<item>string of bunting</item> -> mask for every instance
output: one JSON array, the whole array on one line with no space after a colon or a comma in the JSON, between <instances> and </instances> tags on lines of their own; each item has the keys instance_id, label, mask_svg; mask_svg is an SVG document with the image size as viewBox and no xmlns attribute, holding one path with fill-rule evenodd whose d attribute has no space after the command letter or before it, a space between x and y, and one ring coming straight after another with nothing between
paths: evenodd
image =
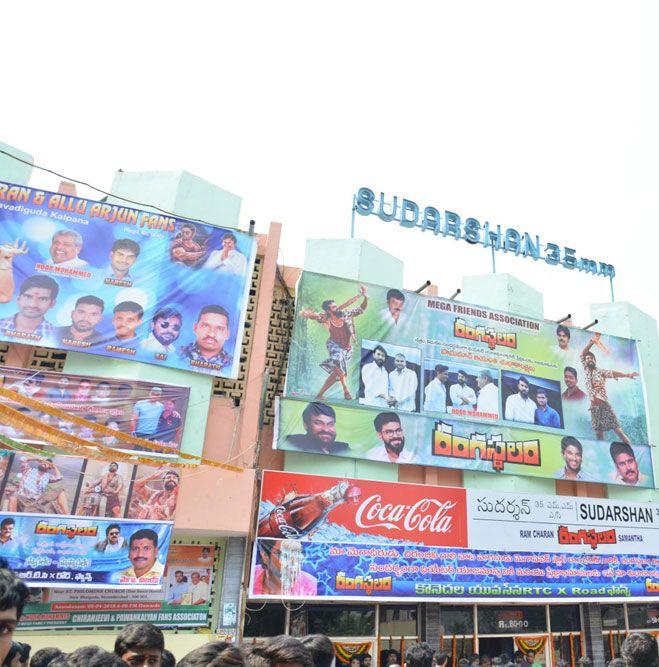
<instances>
[{"instance_id":1,"label":"string of bunting","mask_svg":"<svg viewBox=\"0 0 659 667\"><path fill-rule=\"evenodd\" d=\"M3 423L9 424L69 451L73 450L77 454L101 451L112 458L135 462L136 460L152 465L154 460L132 454L125 454L102 444L88 441L44 423L9 406L0 403L0 413ZM104 425L91 422L34 399L0 387L0 396L38 411L87 428L91 430L155 452L172 454L171 448L140 438L135 437L110 428ZM178 457L185 460L194 461L194 463L185 463L168 461L167 465L183 468L193 468L201 464L236 472L243 472L244 468L185 453L177 452Z\"/></svg>"}]
</instances>

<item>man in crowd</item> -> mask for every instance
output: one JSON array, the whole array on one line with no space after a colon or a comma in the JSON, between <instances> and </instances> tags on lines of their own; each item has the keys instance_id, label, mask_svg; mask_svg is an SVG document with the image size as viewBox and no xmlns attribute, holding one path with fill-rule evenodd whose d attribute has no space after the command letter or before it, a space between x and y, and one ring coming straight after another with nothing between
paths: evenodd
<instances>
[{"instance_id":1,"label":"man in crowd","mask_svg":"<svg viewBox=\"0 0 659 667\"><path fill-rule=\"evenodd\" d=\"M432 667L433 659L433 652L430 646L425 641L420 643L414 643L407 647L405 657L405 663L406 667Z\"/></svg>"},{"instance_id":2,"label":"man in crowd","mask_svg":"<svg viewBox=\"0 0 659 667\"><path fill-rule=\"evenodd\" d=\"M129 541L129 558L132 565L120 574L123 578L138 579L137 584L142 579L159 579L163 573L164 567L158 560L158 536L156 532L151 529L143 528L132 534Z\"/></svg>"},{"instance_id":3,"label":"man in crowd","mask_svg":"<svg viewBox=\"0 0 659 667\"><path fill-rule=\"evenodd\" d=\"M204 644L188 653L177 663L177 667L243 667L244 663L244 657L243 653L239 647L233 644L222 641L215 641ZM259 667L270 667L267 664ZM323 665L315 665L315 667L323 667Z\"/></svg>"},{"instance_id":4,"label":"man in crowd","mask_svg":"<svg viewBox=\"0 0 659 667\"><path fill-rule=\"evenodd\" d=\"M312 654L314 667L333 667L335 662L335 655L332 642L327 636L319 634L305 636L301 641Z\"/></svg>"},{"instance_id":5,"label":"man in crowd","mask_svg":"<svg viewBox=\"0 0 659 667\"><path fill-rule=\"evenodd\" d=\"M529 381L523 376L519 376L517 383L517 392L509 396L506 401L505 408L505 420L515 421L533 424L535 419L536 403L529 397L530 387Z\"/></svg>"},{"instance_id":6,"label":"man in crowd","mask_svg":"<svg viewBox=\"0 0 659 667\"><path fill-rule=\"evenodd\" d=\"M17 578L11 570L7 568L7 562L3 560L0 563L0 664L5 664L5 659L11 648L14 632L23 613L23 609L29 597L29 591L24 582Z\"/></svg>"},{"instance_id":7,"label":"man in crowd","mask_svg":"<svg viewBox=\"0 0 659 667\"><path fill-rule=\"evenodd\" d=\"M196 339L193 343L183 346L179 350L180 356L194 362L205 362L221 368L231 365L233 361L232 356L222 348L230 335L230 324L228 311L224 307L217 305L207 305L200 310L197 322L192 326Z\"/></svg>"},{"instance_id":8,"label":"man in crowd","mask_svg":"<svg viewBox=\"0 0 659 667\"><path fill-rule=\"evenodd\" d=\"M127 548L127 543L125 538L121 534L121 529L120 525L116 523L112 523L106 527L106 538L95 545L95 550L107 554L119 552Z\"/></svg>"},{"instance_id":9,"label":"man in crowd","mask_svg":"<svg viewBox=\"0 0 659 667\"><path fill-rule=\"evenodd\" d=\"M207 602L209 595L209 589L208 584L204 582L198 572L191 572L191 590L192 598L191 605L202 605Z\"/></svg>"},{"instance_id":10,"label":"man in crowd","mask_svg":"<svg viewBox=\"0 0 659 667\"><path fill-rule=\"evenodd\" d=\"M50 339L54 333L54 326L45 319L46 312L54 306L59 292L59 287L56 281L49 276L41 275L33 275L24 280L19 289L19 294L16 300L18 307L18 312L13 315L0 319L0 331L10 336L14 332L30 334L34 340ZM0 303L5 303L11 300L11 294L7 300L0 299ZM1 281L3 272L0 272Z\"/></svg>"},{"instance_id":11,"label":"man in crowd","mask_svg":"<svg viewBox=\"0 0 659 667\"><path fill-rule=\"evenodd\" d=\"M437 651L434 656L434 667L448 667L448 662L449 654L444 651Z\"/></svg>"},{"instance_id":12,"label":"man in crowd","mask_svg":"<svg viewBox=\"0 0 659 667\"><path fill-rule=\"evenodd\" d=\"M182 570L178 570L174 572L175 582L170 587L167 596L167 603L173 605L179 605L184 604L185 597L190 591L190 586Z\"/></svg>"},{"instance_id":13,"label":"man in crowd","mask_svg":"<svg viewBox=\"0 0 659 667\"><path fill-rule=\"evenodd\" d=\"M389 384L390 398L389 405L403 411L410 412L416 410L416 400L418 385L418 379L416 373L407 367L406 359L403 354L396 354L394 362L395 364L394 370L389 373Z\"/></svg>"},{"instance_id":14,"label":"man in crowd","mask_svg":"<svg viewBox=\"0 0 659 667\"><path fill-rule=\"evenodd\" d=\"M493 380L491 371L485 369L479 372L477 379L477 384L479 389L478 394L476 409L479 413L494 415L498 418L499 414L499 392L498 387Z\"/></svg>"},{"instance_id":15,"label":"man in crowd","mask_svg":"<svg viewBox=\"0 0 659 667\"><path fill-rule=\"evenodd\" d=\"M105 278L111 281L121 281L122 284L126 283L132 284L133 278L129 271L135 263L140 253L140 247L138 243L131 239L117 239L113 244L109 253L110 263L105 272Z\"/></svg>"},{"instance_id":16,"label":"man in crowd","mask_svg":"<svg viewBox=\"0 0 659 667\"><path fill-rule=\"evenodd\" d=\"M133 407L133 411L131 417L131 433L136 437L151 440L157 439L158 433L158 426L160 418L164 410L164 406L160 399L162 396L162 388L154 385L150 390L148 399L137 401Z\"/></svg>"},{"instance_id":17,"label":"man in crowd","mask_svg":"<svg viewBox=\"0 0 659 667\"><path fill-rule=\"evenodd\" d=\"M96 328L102 321L104 309L104 301L93 295L87 295L78 298L71 314L71 325L57 328L56 332L58 339L62 344L75 346L77 342L83 347L94 345L100 342L101 334Z\"/></svg>"},{"instance_id":18,"label":"man in crowd","mask_svg":"<svg viewBox=\"0 0 659 667\"><path fill-rule=\"evenodd\" d=\"M374 420L374 427L378 438L382 444L368 453L368 460L396 463L413 463L414 455L408 451L404 451L405 442L405 438L402 426L398 415L392 412L384 412L378 414Z\"/></svg>"},{"instance_id":19,"label":"man in crowd","mask_svg":"<svg viewBox=\"0 0 659 667\"><path fill-rule=\"evenodd\" d=\"M633 486L647 483L647 475L640 473L634 451L629 443L621 442L613 442L610 447L610 454L616 469L612 477L615 482Z\"/></svg>"},{"instance_id":20,"label":"man in crowd","mask_svg":"<svg viewBox=\"0 0 659 667\"><path fill-rule=\"evenodd\" d=\"M622 645L621 651L621 655L625 663L626 667L656 667L659 663L659 657L657 641L655 637L649 633L643 632L632 632L625 640Z\"/></svg>"},{"instance_id":21,"label":"man in crowd","mask_svg":"<svg viewBox=\"0 0 659 667\"><path fill-rule=\"evenodd\" d=\"M327 329L329 337L326 343L329 356L319 366L328 374L328 378L320 389L316 397L319 401L329 389L337 382L341 384L345 400L352 400L347 381L347 376L349 363L352 356L352 347L355 336L354 318L364 313L368 305L368 299L365 286L360 285L358 294L339 305L332 299L324 300L321 306L323 312L318 313L304 307L299 313L299 317L317 321ZM362 303L356 308L348 310L348 307L355 303L361 297Z\"/></svg>"},{"instance_id":22,"label":"man in crowd","mask_svg":"<svg viewBox=\"0 0 659 667\"><path fill-rule=\"evenodd\" d=\"M378 407L389 407L391 400L389 385L389 375L385 365L387 357L386 351L382 345L376 345L372 352L372 362L362 365L361 375L364 387L364 397L359 399L360 404Z\"/></svg>"},{"instance_id":23,"label":"man in crowd","mask_svg":"<svg viewBox=\"0 0 659 667\"><path fill-rule=\"evenodd\" d=\"M613 430L624 443L631 444L629 439L622 429L610 403L606 389L606 379L612 379L627 378L634 379L640 375L636 372L625 372L613 370L601 369L597 367L596 358L591 349L593 345L599 342L601 334L597 333L587 344L582 351L581 358L585 373L585 382L586 390L591 402L591 424L598 440L602 440L606 431Z\"/></svg>"},{"instance_id":24,"label":"man in crowd","mask_svg":"<svg viewBox=\"0 0 659 667\"><path fill-rule=\"evenodd\" d=\"M114 339L110 340L109 344L125 347L136 344L138 334L137 331L142 323L144 312L142 306L133 301L123 301L114 307L112 321L115 331Z\"/></svg>"},{"instance_id":25,"label":"man in crowd","mask_svg":"<svg viewBox=\"0 0 659 667\"><path fill-rule=\"evenodd\" d=\"M249 647L245 660L247 667L314 667L312 654L298 639L285 635L279 635L262 644L255 644Z\"/></svg>"},{"instance_id":26,"label":"man in crowd","mask_svg":"<svg viewBox=\"0 0 659 667\"><path fill-rule=\"evenodd\" d=\"M561 455L563 456L565 464L563 468L556 473L555 478L576 481L589 481L588 476L581 470L583 455L583 449L582 445L578 439L572 436L564 436L561 440Z\"/></svg>"},{"instance_id":27,"label":"man in crowd","mask_svg":"<svg viewBox=\"0 0 659 667\"><path fill-rule=\"evenodd\" d=\"M387 307L381 310L379 314L381 319L390 327L394 327L397 332L407 323L407 317L403 311L405 302L405 296L403 292L397 289L389 289L386 296L387 303Z\"/></svg>"},{"instance_id":28,"label":"man in crowd","mask_svg":"<svg viewBox=\"0 0 659 667\"><path fill-rule=\"evenodd\" d=\"M286 442L295 448L303 451L328 454L336 454L344 452L350 448L347 442L336 441L336 414L332 407L320 402L312 402L307 405L302 414L303 425L305 430L305 434L292 434L287 437Z\"/></svg>"},{"instance_id":29,"label":"man in crowd","mask_svg":"<svg viewBox=\"0 0 659 667\"><path fill-rule=\"evenodd\" d=\"M202 267L206 269L211 269L234 275L241 275L245 274L247 266L247 260L245 256L236 249L237 241L236 236L230 232L226 232L221 239L221 249L213 250Z\"/></svg>"},{"instance_id":30,"label":"man in crowd","mask_svg":"<svg viewBox=\"0 0 659 667\"><path fill-rule=\"evenodd\" d=\"M164 635L160 629L149 623L134 623L125 626L118 635L115 642L114 653L126 663L132 667L161 667L162 655L165 648Z\"/></svg>"},{"instance_id":31,"label":"man in crowd","mask_svg":"<svg viewBox=\"0 0 659 667\"><path fill-rule=\"evenodd\" d=\"M78 256L82 249L83 241L82 237L77 231L64 229L59 231L54 234L51 240L50 252L53 264L62 268L74 268L78 269L88 267L88 262Z\"/></svg>"},{"instance_id":32,"label":"man in crowd","mask_svg":"<svg viewBox=\"0 0 659 667\"><path fill-rule=\"evenodd\" d=\"M457 376L457 382L451 385L449 392L452 406L461 410L472 411L477 403L477 397L474 389L467 384L468 376L464 370L459 370Z\"/></svg>"},{"instance_id":33,"label":"man in crowd","mask_svg":"<svg viewBox=\"0 0 659 667\"><path fill-rule=\"evenodd\" d=\"M168 354L175 351L174 343L178 340L182 326L182 317L179 311L171 307L165 307L160 309L154 314L150 327L150 332L146 339L140 343L140 348L144 351L156 354Z\"/></svg>"},{"instance_id":34,"label":"man in crowd","mask_svg":"<svg viewBox=\"0 0 659 667\"><path fill-rule=\"evenodd\" d=\"M580 401L586 399L587 397L586 393L581 390L578 386L578 377L577 370L573 367L567 365L564 369L564 382L567 388L562 394L563 401Z\"/></svg>"},{"instance_id":35,"label":"man in crowd","mask_svg":"<svg viewBox=\"0 0 659 667\"><path fill-rule=\"evenodd\" d=\"M556 428L561 428L561 421L558 412L551 407L548 403L548 398L546 390L542 388L536 389L536 396L537 406L534 416L534 424Z\"/></svg>"},{"instance_id":36,"label":"man in crowd","mask_svg":"<svg viewBox=\"0 0 659 667\"><path fill-rule=\"evenodd\" d=\"M435 377L429 382L424 391L425 398L424 405L424 410L431 412L446 412L447 403L446 396L447 395L446 384L448 380L448 366L440 364L435 365Z\"/></svg>"}]
</instances>

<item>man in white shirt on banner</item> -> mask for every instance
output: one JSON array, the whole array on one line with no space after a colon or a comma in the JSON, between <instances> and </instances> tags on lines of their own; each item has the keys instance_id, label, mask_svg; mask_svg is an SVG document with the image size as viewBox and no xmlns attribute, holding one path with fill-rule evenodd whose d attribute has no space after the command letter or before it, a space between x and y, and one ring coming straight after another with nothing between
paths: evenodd
<instances>
[{"instance_id":1,"label":"man in white shirt on banner","mask_svg":"<svg viewBox=\"0 0 659 667\"><path fill-rule=\"evenodd\" d=\"M535 417L536 403L529 397L530 387L528 380L524 376L520 376L517 385L518 392L508 397L506 401L505 410L505 419L508 420L533 424Z\"/></svg>"},{"instance_id":2,"label":"man in white shirt on banner","mask_svg":"<svg viewBox=\"0 0 659 667\"><path fill-rule=\"evenodd\" d=\"M477 411L480 413L487 413L491 415L493 419L499 419L499 392L498 387L494 382L490 370L482 370L477 377L477 383L479 388L477 404Z\"/></svg>"},{"instance_id":3,"label":"man in white shirt on banner","mask_svg":"<svg viewBox=\"0 0 659 667\"><path fill-rule=\"evenodd\" d=\"M464 370L459 370L457 376L457 382L451 386L449 392L453 408L469 411L473 410L477 401L476 391L467 384L467 374Z\"/></svg>"},{"instance_id":4,"label":"man in white shirt on banner","mask_svg":"<svg viewBox=\"0 0 659 667\"><path fill-rule=\"evenodd\" d=\"M395 357L395 368L389 375L389 388L392 400L390 406L405 411L414 411L416 407L416 398L418 386L418 379L416 374L412 369L407 368L405 355L398 353Z\"/></svg>"},{"instance_id":5,"label":"man in white shirt on banner","mask_svg":"<svg viewBox=\"0 0 659 667\"><path fill-rule=\"evenodd\" d=\"M401 464L414 463L414 455L408 451L404 451L405 443L405 438L400 419L394 412L384 412L377 415L374 420L374 426L378 437L382 444L368 454L368 459L372 461L377 461Z\"/></svg>"},{"instance_id":6,"label":"man in white shirt on banner","mask_svg":"<svg viewBox=\"0 0 659 667\"><path fill-rule=\"evenodd\" d=\"M201 580L201 575L197 572L192 572L191 577L191 581L192 605L200 605L205 604L208 599L209 595L208 585Z\"/></svg>"},{"instance_id":7,"label":"man in white shirt on banner","mask_svg":"<svg viewBox=\"0 0 659 667\"><path fill-rule=\"evenodd\" d=\"M361 404L379 407L388 407L390 398L389 385L389 375L386 369L385 365L387 354L385 350L381 345L377 345L373 350L373 361L367 364L362 367L361 375L364 386L364 397L358 400Z\"/></svg>"},{"instance_id":8,"label":"man in white shirt on banner","mask_svg":"<svg viewBox=\"0 0 659 667\"><path fill-rule=\"evenodd\" d=\"M424 406L424 411L446 413L446 383L448 380L448 368L446 365L438 364L435 367L435 377L425 388L424 393L425 397Z\"/></svg>"},{"instance_id":9,"label":"man in white shirt on banner","mask_svg":"<svg viewBox=\"0 0 659 667\"><path fill-rule=\"evenodd\" d=\"M241 275L245 274L247 266L247 260L245 256L237 250L237 238L232 232L226 232L221 239L221 248L211 252L203 267L206 269L212 269L234 275Z\"/></svg>"},{"instance_id":10,"label":"man in white shirt on banner","mask_svg":"<svg viewBox=\"0 0 659 667\"><path fill-rule=\"evenodd\" d=\"M88 267L88 262L82 259L78 255L82 249L83 241L82 237L77 231L71 230L60 230L54 234L51 241L50 252L53 264L62 268L83 268Z\"/></svg>"},{"instance_id":11,"label":"man in white shirt on banner","mask_svg":"<svg viewBox=\"0 0 659 667\"><path fill-rule=\"evenodd\" d=\"M388 327L393 327L398 333L407 322L407 315L403 312L405 301L405 296L403 292L397 289L388 290L386 298L388 306L380 311L380 318L385 322Z\"/></svg>"}]
</instances>

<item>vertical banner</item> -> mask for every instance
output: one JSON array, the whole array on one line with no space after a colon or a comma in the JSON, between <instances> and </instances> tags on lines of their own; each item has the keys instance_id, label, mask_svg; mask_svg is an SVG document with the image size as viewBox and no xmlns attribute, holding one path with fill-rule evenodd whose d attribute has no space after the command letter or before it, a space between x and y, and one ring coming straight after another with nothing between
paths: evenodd
<instances>
[{"instance_id":1,"label":"vertical banner","mask_svg":"<svg viewBox=\"0 0 659 667\"><path fill-rule=\"evenodd\" d=\"M0 340L134 360L228 378L237 377L245 316L256 251L256 237L245 233L160 214L0 182Z\"/></svg>"}]
</instances>

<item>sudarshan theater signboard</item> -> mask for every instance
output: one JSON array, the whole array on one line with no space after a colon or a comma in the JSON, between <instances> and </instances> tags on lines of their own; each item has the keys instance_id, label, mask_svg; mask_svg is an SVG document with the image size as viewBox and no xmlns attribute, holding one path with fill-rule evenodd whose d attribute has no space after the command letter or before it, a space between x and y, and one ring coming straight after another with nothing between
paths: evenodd
<instances>
[{"instance_id":1,"label":"sudarshan theater signboard","mask_svg":"<svg viewBox=\"0 0 659 667\"><path fill-rule=\"evenodd\" d=\"M482 490L382 482L282 472L264 471L257 534L251 569L250 597L257 599L369 599L436 601L440 599L570 601L581 600L618 601L643 600L659 593L659 509L656 505L576 497L502 493Z\"/></svg>"}]
</instances>

